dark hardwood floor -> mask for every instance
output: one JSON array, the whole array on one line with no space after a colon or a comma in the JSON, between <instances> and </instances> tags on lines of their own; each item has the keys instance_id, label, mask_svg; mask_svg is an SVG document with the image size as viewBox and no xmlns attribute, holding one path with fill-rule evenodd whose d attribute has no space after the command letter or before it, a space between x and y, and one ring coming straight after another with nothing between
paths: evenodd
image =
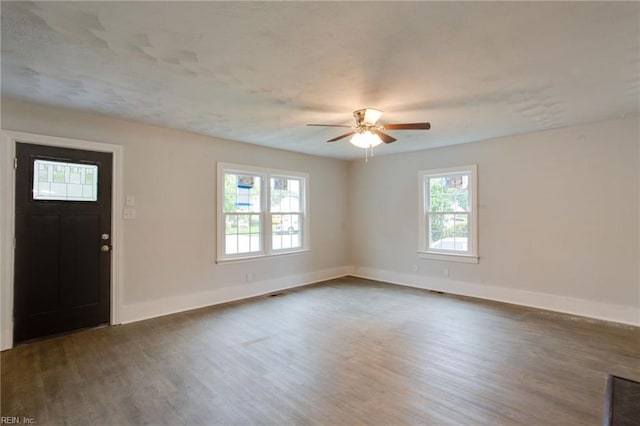
<instances>
[{"instance_id":1,"label":"dark hardwood floor","mask_svg":"<svg viewBox=\"0 0 640 426\"><path fill-rule=\"evenodd\" d=\"M33 418L37 424L110 425L143 424L192 425L229 424L328 424L583 425L603 424L607 374L640 380L640 329L522 307L445 295L348 277L284 293L278 297L268 297L187 312L121 326L100 328L18 346L1 354L1 415Z\"/></svg>"}]
</instances>

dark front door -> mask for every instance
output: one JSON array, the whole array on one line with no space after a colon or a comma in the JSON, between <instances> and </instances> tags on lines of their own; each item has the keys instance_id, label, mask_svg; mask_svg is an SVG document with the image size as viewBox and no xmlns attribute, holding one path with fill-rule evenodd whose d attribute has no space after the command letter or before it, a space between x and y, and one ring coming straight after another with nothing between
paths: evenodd
<instances>
[{"instance_id":1,"label":"dark front door","mask_svg":"<svg viewBox=\"0 0 640 426\"><path fill-rule=\"evenodd\" d=\"M110 318L111 215L112 154L46 146L18 143L16 147L17 168L16 174L15 223L14 342L21 341L107 323Z\"/></svg>"}]
</instances>

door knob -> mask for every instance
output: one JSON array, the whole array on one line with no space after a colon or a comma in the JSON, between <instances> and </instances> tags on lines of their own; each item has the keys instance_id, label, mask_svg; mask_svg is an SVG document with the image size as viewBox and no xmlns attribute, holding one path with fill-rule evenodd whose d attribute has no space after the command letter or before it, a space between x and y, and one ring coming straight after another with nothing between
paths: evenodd
<instances>
[{"instance_id":1,"label":"door knob","mask_svg":"<svg viewBox=\"0 0 640 426\"><path fill-rule=\"evenodd\" d=\"M110 247L107 245L102 245L101 248L100 248L102 252L106 252L110 251Z\"/></svg>"}]
</instances>

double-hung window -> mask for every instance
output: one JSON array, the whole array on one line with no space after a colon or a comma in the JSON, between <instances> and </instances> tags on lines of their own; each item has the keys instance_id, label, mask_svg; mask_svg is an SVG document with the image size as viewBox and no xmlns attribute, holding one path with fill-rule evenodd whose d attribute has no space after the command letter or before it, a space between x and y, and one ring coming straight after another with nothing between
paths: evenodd
<instances>
[{"instance_id":1,"label":"double-hung window","mask_svg":"<svg viewBox=\"0 0 640 426\"><path fill-rule=\"evenodd\" d=\"M308 188L308 174L225 163L218 163L218 261L258 257L308 250L308 223L307 210Z\"/></svg>"},{"instance_id":2,"label":"double-hung window","mask_svg":"<svg viewBox=\"0 0 640 426\"><path fill-rule=\"evenodd\" d=\"M470 165L443 169L419 171L420 195L419 242L419 255L423 258L478 263L477 242L477 165Z\"/></svg>"}]
</instances>

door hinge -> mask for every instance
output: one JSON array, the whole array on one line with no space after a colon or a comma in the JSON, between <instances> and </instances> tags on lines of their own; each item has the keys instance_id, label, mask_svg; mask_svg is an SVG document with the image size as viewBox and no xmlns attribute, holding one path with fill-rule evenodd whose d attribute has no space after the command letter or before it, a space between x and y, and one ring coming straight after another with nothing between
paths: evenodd
<instances>
[{"instance_id":1,"label":"door hinge","mask_svg":"<svg viewBox=\"0 0 640 426\"><path fill-rule=\"evenodd\" d=\"M17 158L18 157L14 158L14 169L17 169L18 165L18 161Z\"/></svg>"}]
</instances>

